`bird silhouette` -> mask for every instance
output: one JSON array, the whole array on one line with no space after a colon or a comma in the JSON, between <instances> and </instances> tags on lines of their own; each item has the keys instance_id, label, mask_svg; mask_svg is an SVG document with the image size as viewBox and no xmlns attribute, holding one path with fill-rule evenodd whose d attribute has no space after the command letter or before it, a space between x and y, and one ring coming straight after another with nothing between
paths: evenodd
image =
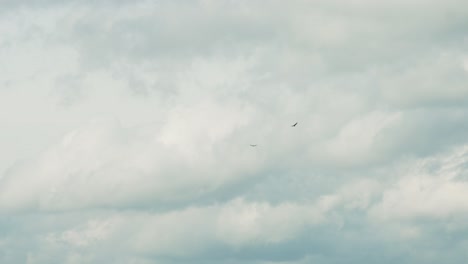
<instances>
[{"instance_id":1,"label":"bird silhouette","mask_svg":"<svg viewBox=\"0 0 468 264\"><path fill-rule=\"evenodd\" d=\"M294 127L299 123L297 121L296 123L291 126Z\"/></svg>"},{"instance_id":2,"label":"bird silhouette","mask_svg":"<svg viewBox=\"0 0 468 264\"><path fill-rule=\"evenodd\" d=\"M250 144L251 147L256 147L258 145L254 144Z\"/></svg>"}]
</instances>

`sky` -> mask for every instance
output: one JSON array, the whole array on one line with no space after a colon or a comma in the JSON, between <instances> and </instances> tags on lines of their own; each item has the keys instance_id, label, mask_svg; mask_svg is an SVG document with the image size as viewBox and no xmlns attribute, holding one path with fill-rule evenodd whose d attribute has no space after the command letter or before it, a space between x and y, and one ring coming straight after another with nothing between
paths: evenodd
<instances>
[{"instance_id":1,"label":"sky","mask_svg":"<svg viewBox=\"0 0 468 264\"><path fill-rule=\"evenodd\" d=\"M95 1L21 0L0 2L0 262L36 264L114 263L147 264L216 264L463 263L468 257L468 13L467 0L367 0L263 1L257 0Z\"/></svg>"}]
</instances>

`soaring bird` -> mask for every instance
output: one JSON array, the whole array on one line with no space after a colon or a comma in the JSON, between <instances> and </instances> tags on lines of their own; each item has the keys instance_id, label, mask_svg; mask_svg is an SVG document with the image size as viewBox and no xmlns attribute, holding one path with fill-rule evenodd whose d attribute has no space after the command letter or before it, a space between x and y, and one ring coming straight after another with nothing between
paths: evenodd
<instances>
[{"instance_id":1,"label":"soaring bird","mask_svg":"<svg viewBox=\"0 0 468 264\"><path fill-rule=\"evenodd\" d=\"M256 147L258 145L254 144L250 144L251 147Z\"/></svg>"},{"instance_id":2,"label":"soaring bird","mask_svg":"<svg viewBox=\"0 0 468 264\"><path fill-rule=\"evenodd\" d=\"M296 123L291 126L294 127L299 123L297 121Z\"/></svg>"}]
</instances>

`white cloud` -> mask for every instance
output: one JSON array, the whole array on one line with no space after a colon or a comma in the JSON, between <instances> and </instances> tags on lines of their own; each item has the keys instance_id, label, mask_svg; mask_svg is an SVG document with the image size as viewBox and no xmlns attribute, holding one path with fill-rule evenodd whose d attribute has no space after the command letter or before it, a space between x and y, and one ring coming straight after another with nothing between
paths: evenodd
<instances>
[{"instance_id":1,"label":"white cloud","mask_svg":"<svg viewBox=\"0 0 468 264\"><path fill-rule=\"evenodd\" d=\"M430 158L422 161L406 175L401 176L400 180L382 193L382 201L375 205L370 212L373 217L385 220L411 220L421 218L426 218L445 219L451 216L459 214L465 214L468 209L467 195L468 185L464 177L466 173L466 165L468 161L467 152L468 148L464 146L456 150L455 152L445 156Z\"/></svg>"},{"instance_id":2,"label":"white cloud","mask_svg":"<svg viewBox=\"0 0 468 264\"><path fill-rule=\"evenodd\" d=\"M465 58L462 62L462 68L466 71L464 72L468 72L468 58Z\"/></svg>"},{"instance_id":3,"label":"white cloud","mask_svg":"<svg viewBox=\"0 0 468 264\"><path fill-rule=\"evenodd\" d=\"M18 1L0 4L0 72L0 205L1 263L250 263L309 263L366 262L461 263L467 246L460 237L466 230L466 155L468 111L466 28L468 11L467 1L302 1L224 1L47 1Z\"/></svg>"},{"instance_id":4,"label":"white cloud","mask_svg":"<svg viewBox=\"0 0 468 264\"><path fill-rule=\"evenodd\" d=\"M70 133L61 143L47 151L40 159L4 177L0 199L1 208L16 210L32 209L45 210L63 210L92 207L113 206L135 206L140 203L147 204L152 201L158 204L168 202L187 201L210 193L227 184L231 184L252 176L263 162L255 155L246 142L239 142L234 137L233 142L225 143L226 138L233 138L221 130L217 135L215 130L210 134L204 134L202 130L190 134L181 132L197 127L196 120L203 122L207 114L185 119L195 125L189 128L174 127L177 123L173 122L171 126L149 131L150 134L142 135L135 134L140 132L125 129L116 124L93 123L83 129ZM237 119L228 119L228 126ZM180 122L180 126L187 126L186 122ZM162 130L161 134L152 134L158 130ZM221 152L220 147L231 150ZM221 113L217 110L208 113ZM230 128L227 133L233 133Z\"/></svg>"},{"instance_id":5,"label":"white cloud","mask_svg":"<svg viewBox=\"0 0 468 264\"><path fill-rule=\"evenodd\" d=\"M377 137L387 126L394 126L398 123L401 113L388 113L372 112L364 116L352 120L341 129L336 137L334 138L327 144L326 149L331 157L340 160L344 160L344 163L348 162L352 163L372 159L379 154L375 152L374 146Z\"/></svg>"},{"instance_id":6,"label":"white cloud","mask_svg":"<svg viewBox=\"0 0 468 264\"><path fill-rule=\"evenodd\" d=\"M48 247L67 247L72 252L76 251L87 252L95 248L110 249L118 249L134 256L152 255L161 257L168 256L184 259L196 256L202 256L216 248L233 251L245 250L258 244L271 245L286 243L302 232L307 232L312 227L326 224L328 212L338 204L336 198L324 196L315 203L304 204L292 203L284 203L275 205L265 202L251 202L238 198L225 203L199 207L189 207L184 209L158 213L154 212L125 211L120 213L110 212L92 218L77 226L71 226L59 232L52 232L44 236L43 243Z\"/></svg>"},{"instance_id":7,"label":"white cloud","mask_svg":"<svg viewBox=\"0 0 468 264\"><path fill-rule=\"evenodd\" d=\"M238 247L243 246L260 243L279 243L293 238L310 225L316 225L326 220L325 213L333 207L336 202L332 197L325 197L316 205L301 205L290 203L284 203L276 206L272 206L267 203L248 203L242 200L237 199L228 204L221 210L217 226L218 232L221 239L227 243Z\"/></svg>"}]
</instances>

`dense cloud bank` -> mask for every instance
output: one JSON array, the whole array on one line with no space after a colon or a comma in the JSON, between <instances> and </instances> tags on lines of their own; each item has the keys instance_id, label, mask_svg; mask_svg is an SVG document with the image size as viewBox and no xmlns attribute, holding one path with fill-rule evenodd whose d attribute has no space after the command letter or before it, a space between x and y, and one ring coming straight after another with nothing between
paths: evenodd
<instances>
[{"instance_id":1,"label":"dense cloud bank","mask_svg":"<svg viewBox=\"0 0 468 264\"><path fill-rule=\"evenodd\" d=\"M279 263L461 263L467 258L468 168L468 2L459 0L437 1L226 1L23 1L0 3L0 187L0 263L227 263L268 264Z\"/></svg>"}]
</instances>

